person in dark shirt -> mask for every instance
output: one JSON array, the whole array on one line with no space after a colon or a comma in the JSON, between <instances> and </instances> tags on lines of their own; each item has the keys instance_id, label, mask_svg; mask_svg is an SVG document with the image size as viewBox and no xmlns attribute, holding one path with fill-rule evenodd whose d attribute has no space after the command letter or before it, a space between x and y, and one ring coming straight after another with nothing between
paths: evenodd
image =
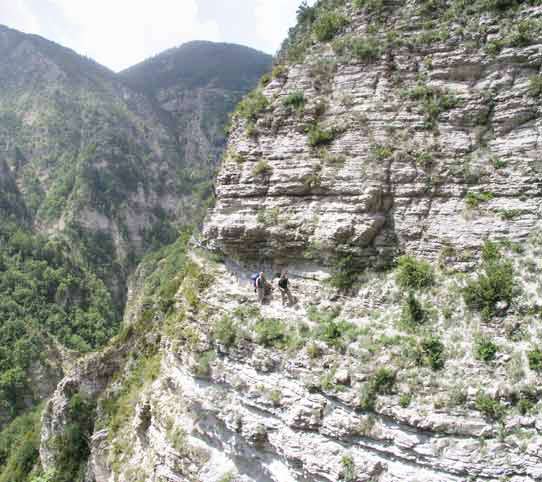
<instances>
[{"instance_id":1,"label":"person in dark shirt","mask_svg":"<svg viewBox=\"0 0 542 482\"><path fill-rule=\"evenodd\" d=\"M290 291L288 275L288 271L283 271L279 279L278 284L279 290L281 294L282 300L282 305L285 306L287 301L289 306L294 305L294 300L292 295Z\"/></svg>"},{"instance_id":2,"label":"person in dark shirt","mask_svg":"<svg viewBox=\"0 0 542 482\"><path fill-rule=\"evenodd\" d=\"M256 289L258 298L258 301L262 304L263 304L265 297L267 281L266 282L265 276L263 272L260 272L259 276L258 277L255 282Z\"/></svg>"}]
</instances>

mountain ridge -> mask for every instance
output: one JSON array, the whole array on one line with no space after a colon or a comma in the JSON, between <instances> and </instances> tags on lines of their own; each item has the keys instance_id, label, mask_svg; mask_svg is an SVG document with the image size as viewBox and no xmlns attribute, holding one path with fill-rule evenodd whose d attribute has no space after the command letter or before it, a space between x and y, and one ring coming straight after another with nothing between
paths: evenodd
<instances>
[{"instance_id":1,"label":"mountain ridge","mask_svg":"<svg viewBox=\"0 0 542 482\"><path fill-rule=\"evenodd\" d=\"M148 75L145 71L155 68L154 74L158 74L158 81L161 87L168 87L167 82L164 86L164 73L159 70L160 64L165 63L169 60L173 60L173 64L186 63L193 68L194 52L199 56L202 52L205 57L209 56L215 61L201 73L197 75L211 81L216 80L218 70L222 71L225 65L232 62L230 57L224 55L223 49L231 51L225 54L246 55L241 58L243 62L240 67L236 66L245 75L249 64L253 66L256 60L255 69L260 65L269 65L272 57L256 49L238 44L225 42L215 42L200 40L193 40L167 50L120 71L118 75L133 86L140 86L144 84L148 90L150 81L138 81L133 79L139 74ZM177 72L174 78L176 82L185 81L182 72ZM232 81L230 76L220 79L224 82ZM241 79L235 78L236 83ZM201 81L201 78L192 81Z\"/></svg>"}]
</instances>

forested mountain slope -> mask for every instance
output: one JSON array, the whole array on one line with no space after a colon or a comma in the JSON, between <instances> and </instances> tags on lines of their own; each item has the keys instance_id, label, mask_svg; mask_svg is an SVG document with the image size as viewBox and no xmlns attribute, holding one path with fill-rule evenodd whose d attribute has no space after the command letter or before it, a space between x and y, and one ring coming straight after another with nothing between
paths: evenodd
<instances>
[{"instance_id":1,"label":"forested mountain slope","mask_svg":"<svg viewBox=\"0 0 542 482\"><path fill-rule=\"evenodd\" d=\"M202 135L186 129L157 101L152 85L145 85L160 74L151 72L135 86L99 64L53 42L0 25L0 430L17 415L28 413L0 433L0 480L12 482L26 479L37 457L37 430L39 414L27 412L49 396L78 355L105 346L119 331L130 277L143 256L177 240L179 229L200 221L204 204L212 197L211 175L223 147L227 116L237 99L255 85L262 73L270 68L270 56L240 47L209 44L191 50L190 59L179 59L171 81L179 74L177 109L185 110L184 123L199 125L202 118L213 126ZM195 110L186 104L193 102L191 95L183 96L184 75L190 75L195 58L207 70L216 63L215 49L240 69L237 83L229 70L214 69L213 74L220 91L210 87L198 73L186 89L198 89L198 95L206 100ZM252 52L249 65L246 61L247 51ZM191 150L182 147L190 142Z\"/></svg>"},{"instance_id":2,"label":"forested mountain slope","mask_svg":"<svg viewBox=\"0 0 542 482\"><path fill-rule=\"evenodd\" d=\"M27 35L2 27L0 31L0 78L2 85L0 96L0 156L10 167L35 229L42 232L65 234L84 258L122 295L123 283L139 257L150 248L156 248L175 239L175 226L191 223L194 213L187 211L192 203L199 205L210 195L210 173L223 146L223 132L227 115L241 95L254 85L261 74L269 68L270 57L241 47L207 43L191 45L189 58L176 58L174 65L176 70L169 74L167 86L179 75L177 108L185 111L182 124L156 102L157 85L163 85L162 72L153 67L153 62L170 62L171 50L152 59L150 69L144 63L119 76L70 50L36 36ZM225 63L215 67L217 52L239 70L239 81L235 83L230 70L221 70ZM201 77L200 69L209 70L214 66L213 80L222 89L218 93L207 78ZM197 87L204 99L194 111L192 90ZM186 129L187 124L202 125L206 135ZM247 63L247 50L252 56ZM185 78L193 79L185 86ZM182 146L189 143L192 147L188 149Z\"/></svg>"},{"instance_id":3,"label":"forested mountain slope","mask_svg":"<svg viewBox=\"0 0 542 482\"><path fill-rule=\"evenodd\" d=\"M189 167L181 173L182 184L188 187L183 193L187 196L180 201L178 215L182 218L202 215L206 207L201 203L194 202L194 192L209 193L210 179L215 175L217 165L225 147L226 135L224 127L228 122L228 116L244 95L255 86L255 80L270 69L271 57L249 48L231 44L218 44L209 42L195 41L167 51L120 73L121 78L129 85L149 95L162 110L168 114L170 123L173 127L183 165Z\"/></svg>"}]
</instances>

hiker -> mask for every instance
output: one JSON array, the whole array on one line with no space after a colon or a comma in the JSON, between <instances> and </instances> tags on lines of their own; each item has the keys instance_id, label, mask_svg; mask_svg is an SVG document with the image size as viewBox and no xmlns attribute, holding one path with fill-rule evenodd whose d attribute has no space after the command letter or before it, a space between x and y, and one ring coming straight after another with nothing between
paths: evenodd
<instances>
[{"instance_id":1,"label":"hiker","mask_svg":"<svg viewBox=\"0 0 542 482\"><path fill-rule=\"evenodd\" d=\"M260 272L259 275L255 281L255 287L257 292L258 300L261 304L263 304L266 292L266 288L267 282L265 278L264 272Z\"/></svg>"},{"instance_id":2,"label":"hiker","mask_svg":"<svg viewBox=\"0 0 542 482\"><path fill-rule=\"evenodd\" d=\"M282 301L282 305L285 306L286 304L286 300L288 301L288 305L291 306L296 303L295 302L289 288L288 272L285 269L280 276L278 283L279 290L281 294Z\"/></svg>"}]
</instances>

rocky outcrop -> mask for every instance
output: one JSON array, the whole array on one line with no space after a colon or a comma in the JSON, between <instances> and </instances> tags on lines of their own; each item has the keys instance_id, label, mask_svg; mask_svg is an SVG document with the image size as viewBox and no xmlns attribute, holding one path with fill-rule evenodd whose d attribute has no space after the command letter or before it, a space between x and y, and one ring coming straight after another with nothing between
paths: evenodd
<instances>
[{"instance_id":1,"label":"rocky outcrop","mask_svg":"<svg viewBox=\"0 0 542 482\"><path fill-rule=\"evenodd\" d=\"M87 480L99 482L140 480L203 481L337 481L341 480L422 481L463 481L473 477L494 482L506 479L518 482L536 481L542 478L540 454L542 420L536 410L521 415L512 404L530 390L536 400L538 376L516 358L524 346L507 337L505 325L493 325L483 329L499 343L499 357L489 365L473 357L477 327L461 321L470 315L461 308L446 322L439 314L429 328L446 346L446 367L438 371L418 366L407 353L412 335L405 335L397 325L397 300L402 295L391 277L376 277L353 298L338 298L334 290L293 273L292 288L299 304L283 308L277 295L259 308L248 284L249 273L230 263L223 265L199 257L192 260L213 282L201 293L197 304L184 297L195 281L188 277L181 288L175 313L184 313L173 322L161 344L159 374L138 392L123 428L98 430L93 434ZM319 328L314 314L333 312L356 328L340 345L311 339L310 331ZM107 400L106 391L119 389L94 382L105 374L100 363L96 372L78 374L63 381L48 407L57 407L66 397L64 387L71 382L103 389L101 400ZM384 367L395 372L394 388L375 394L372 406L363 402L376 372ZM477 398L483 391L507 407L505 417L497 419L480 411ZM445 283L424 296L424 304L443 302L451 288ZM63 414L47 408L44 427L51 427ZM232 321L232 333L222 331L224 320ZM530 321L523 326L530 331L537 324ZM373 310L367 310L367 302L373 303Z\"/></svg>"},{"instance_id":2,"label":"rocky outcrop","mask_svg":"<svg viewBox=\"0 0 542 482\"><path fill-rule=\"evenodd\" d=\"M505 47L497 54L488 47L518 27L502 28L503 14L485 12L467 20L462 13L449 13L445 1L434 14L420 14L421 2L407 2L399 9L385 3L380 17L372 11L358 10L348 2L340 11L353 22L331 43L317 43L307 50L305 60L280 73L262 92L269 103L247 135L247 121L238 118L216 185L217 203L204 228L209 245L223 250L227 255L291 262L324 254L351 253L371 266L400 250L435 260L444 249L476 252L485 238L524 241L531 231L540 225L540 174L537 145L540 134L540 101L529 87L540 70L542 60L537 36L522 47ZM514 13L514 23L533 22L539 29L541 10L531 6ZM356 40L367 49L366 58L355 57ZM303 97L297 111L292 103L292 94ZM447 40L438 39L437 32L445 32ZM385 19L375 27L369 22ZM456 18L443 19L444 12ZM423 30L428 21L433 30Z\"/></svg>"}]
</instances>

